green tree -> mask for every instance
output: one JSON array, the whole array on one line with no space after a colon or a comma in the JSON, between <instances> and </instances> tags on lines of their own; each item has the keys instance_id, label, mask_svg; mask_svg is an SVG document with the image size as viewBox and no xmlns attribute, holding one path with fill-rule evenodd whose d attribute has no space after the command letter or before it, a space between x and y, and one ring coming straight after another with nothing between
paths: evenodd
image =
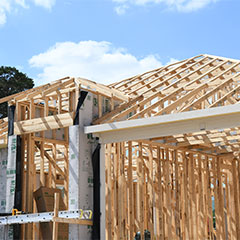
<instances>
[{"instance_id":1,"label":"green tree","mask_svg":"<svg viewBox=\"0 0 240 240\"><path fill-rule=\"evenodd\" d=\"M16 69L15 67L1 66L0 69L0 98L2 98L28 89L33 88L34 84L33 80L30 78L25 74ZM4 103L0 104L0 117L2 118L7 116L7 103Z\"/></svg>"}]
</instances>

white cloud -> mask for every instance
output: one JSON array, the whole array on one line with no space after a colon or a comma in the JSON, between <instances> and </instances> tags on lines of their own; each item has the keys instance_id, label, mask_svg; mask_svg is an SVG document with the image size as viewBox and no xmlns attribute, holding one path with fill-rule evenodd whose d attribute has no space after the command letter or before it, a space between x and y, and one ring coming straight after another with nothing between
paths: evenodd
<instances>
[{"instance_id":1,"label":"white cloud","mask_svg":"<svg viewBox=\"0 0 240 240\"><path fill-rule=\"evenodd\" d=\"M0 8L0 25L4 25L6 22L6 14L4 10Z\"/></svg>"},{"instance_id":2,"label":"white cloud","mask_svg":"<svg viewBox=\"0 0 240 240\"><path fill-rule=\"evenodd\" d=\"M214 3L218 1L219 0L111 0L114 2L118 4L116 8L115 6L115 10L117 9L121 9L122 6L125 6L125 10L126 12L126 8L130 6L131 5L135 5L144 6L148 4L164 4L170 9L174 9L181 12L190 12L195 11L204 7L212 3Z\"/></svg>"},{"instance_id":3,"label":"white cloud","mask_svg":"<svg viewBox=\"0 0 240 240\"><path fill-rule=\"evenodd\" d=\"M125 14L126 11L129 7L126 5L121 5L114 8L114 9L118 15L122 15Z\"/></svg>"},{"instance_id":4,"label":"white cloud","mask_svg":"<svg viewBox=\"0 0 240 240\"><path fill-rule=\"evenodd\" d=\"M25 0L15 0L16 4L20 5L21 7L26 8L28 7L26 4Z\"/></svg>"},{"instance_id":5,"label":"white cloud","mask_svg":"<svg viewBox=\"0 0 240 240\"><path fill-rule=\"evenodd\" d=\"M82 77L102 83L107 84L156 68L163 66L158 57L151 55L142 58L138 58L121 48L115 48L111 43L103 41L102 42L90 41L82 41L78 43L70 42L57 43L45 52L38 55L33 56L29 61L30 66L33 67L40 68L41 72L38 76L37 84L41 84L48 82L67 76Z\"/></svg>"},{"instance_id":6,"label":"white cloud","mask_svg":"<svg viewBox=\"0 0 240 240\"><path fill-rule=\"evenodd\" d=\"M51 9L55 4L56 0L34 0L34 3L39 6L46 7L44 8Z\"/></svg>"},{"instance_id":7,"label":"white cloud","mask_svg":"<svg viewBox=\"0 0 240 240\"><path fill-rule=\"evenodd\" d=\"M1 0L0 3L0 25L2 25L6 23L6 12L9 12L10 10L10 2L7 0Z\"/></svg>"},{"instance_id":8,"label":"white cloud","mask_svg":"<svg viewBox=\"0 0 240 240\"><path fill-rule=\"evenodd\" d=\"M56 0L0 0L0 25L4 25L5 24L7 19L7 15L12 13L14 10L18 10L20 8L29 8L29 5L27 4L33 3L37 6L39 6L43 7L47 9L51 9L54 5L56 2Z\"/></svg>"}]
</instances>

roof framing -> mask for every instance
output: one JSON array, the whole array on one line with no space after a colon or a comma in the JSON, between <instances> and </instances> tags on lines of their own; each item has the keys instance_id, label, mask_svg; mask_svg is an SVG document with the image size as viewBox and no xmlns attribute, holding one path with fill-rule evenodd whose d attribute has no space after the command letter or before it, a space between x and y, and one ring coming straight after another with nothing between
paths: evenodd
<instances>
[{"instance_id":1,"label":"roof framing","mask_svg":"<svg viewBox=\"0 0 240 240\"><path fill-rule=\"evenodd\" d=\"M72 120L76 108L79 95L79 90L89 91L97 96L98 108L99 113L93 124L113 123L126 120L130 120L145 119L154 117L198 110L215 108L221 106L233 105L239 103L240 89L240 61L238 60L203 54L152 70L107 86L82 78L74 78L68 77L1 99L0 103L7 101L11 104L16 105L15 134L22 134L55 129L61 126L66 127L72 125ZM228 152L236 152L240 147L240 141L238 137L239 128L235 126L222 130L216 130L202 131L198 133L187 133L175 135L158 136L152 139L187 148L196 148L217 153ZM7 118L0 123L0 141L5 144L7 137ZM107 110L103 110L104 98L108 101L110 106ZM33 125L39 124L35 131ZM41 115L35 113L37 108ZM46 124L50 121L51 124Z\"/></svg>"}]
</instances>

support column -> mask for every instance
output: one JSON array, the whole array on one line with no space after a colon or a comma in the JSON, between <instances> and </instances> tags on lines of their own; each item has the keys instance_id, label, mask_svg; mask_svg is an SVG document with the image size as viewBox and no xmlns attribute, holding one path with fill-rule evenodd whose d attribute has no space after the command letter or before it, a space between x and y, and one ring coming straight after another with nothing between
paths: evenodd
<instances>
[{"instance_id":1,"label":"support column","mask_svg":"<svg viewBox=\"0 0 240 240\"><path fill-rule=\"evenodd\" d=\"M106 210L105 199L106 201L105 184L105 144L101 144L100 153L100 214L100 238L101 240L105 240L106 238L106 231L105 233L106 227L106 215L105 217Z\"/></svg>"},{"instance_id":2,"label":"support column","mask_svg":"<svg viewBox=\"0 0 240 240\"><path fill-rule=\"evenodd\" d=\"M93 116L92 110L93 106L92 98L92 94L89 93L82 106L79 106L79 125L76 125L69 127L69 210L73 210L80 209L86 210L88 209L93 210L93 182L92 159L92 140L89 136L84 133L84 126L91 124ZM69 240L81 239L88 240L92 240L92 228L89 226L77 225L69 224Z\"/></svg>"}]
</instances>

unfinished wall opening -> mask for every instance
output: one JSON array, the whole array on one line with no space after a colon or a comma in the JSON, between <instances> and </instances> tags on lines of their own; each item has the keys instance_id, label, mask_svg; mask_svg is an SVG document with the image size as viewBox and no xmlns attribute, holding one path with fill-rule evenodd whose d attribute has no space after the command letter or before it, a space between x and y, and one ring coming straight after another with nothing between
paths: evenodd
<instances>
[{"instance_id":1,"label":"unfinished wall opening","mask_svg":"<svg viewBox=\"0 0 240 240\"><path fill-rule=\"evenodd\" d=\"M151 141L130 141L126 142L106 144L106 239L133 239L137 232L141 233L142 239L144 239L144 232L150 231L152 239L238 239L239 223L239 194L240 168L239 159L230 155L226 155L218 156L211 154L178 148L173 146Z\"/></svg>"}]
</instances>

